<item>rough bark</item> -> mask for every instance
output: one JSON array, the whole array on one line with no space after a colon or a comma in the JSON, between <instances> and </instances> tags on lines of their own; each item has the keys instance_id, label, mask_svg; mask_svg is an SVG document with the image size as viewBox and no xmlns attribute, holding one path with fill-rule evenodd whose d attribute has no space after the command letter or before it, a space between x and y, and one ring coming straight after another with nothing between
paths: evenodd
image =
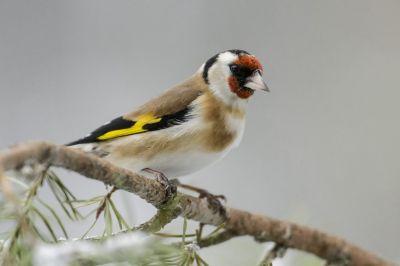
<instances>
[{"instance_id":1,"label":"rough bark","mask_svg":"<svg viewBox=\"0 0 400 266\"><path fill-rule=\"evenodd\" d=\"M208 203L205 198L201 199L184 194L178 192L174 197L166 203L167 197L165 189L159 182L144 177L113 165L104 160L68 147L42 142L38 142L14 146L0 155L0 170L17 170L28 164L39 164L45 167L52 166L60 167L74 171L88 177L136 194L149 203L160 209L168 209L189 219L195 220L205 224L218 225L225 222L225 229L229 230L229 234L253 236L257 241L272 241L282 246L308 252L314 254L330 263L339 263L345 265L363 266L394 265L342 239L308 227L232 208L226 208L226 214ZM0 185L6 194L10 194L7 187L0 171Z\"/></svg>"}]
</instances>

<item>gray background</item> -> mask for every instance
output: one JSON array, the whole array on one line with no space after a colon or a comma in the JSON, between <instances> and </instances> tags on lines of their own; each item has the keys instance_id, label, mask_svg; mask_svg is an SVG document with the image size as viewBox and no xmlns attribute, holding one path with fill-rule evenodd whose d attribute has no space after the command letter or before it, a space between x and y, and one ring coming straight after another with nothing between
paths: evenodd
<instances>
[{"instance_id":1,"label":"gray background","mask_svg":"<svg viewBox=\"0 0 400 266\"><path fill-rule=\"evenodd\" d=\"M246 132L241 146L219 163L186 179L190 183L226 195L230 206L303 223L346 238L367 249L394 261L400 262L400 165L399 161L400 137L399 117L400 1L335 0L331 1L167 1L92 1L72 0L66 1L44 0L30 1L0 0L0 148L28 140L47 140L62 144L82 136L101 124L129 110L189 76L209 57L224 49L239 48L253 52L265 65L265 78L272 92L268 94L257 93L249 102ZM204 250L211 265L252 265L261 257L263 248L248 239L238 239L214 249ZM62 173L63 178L79 196L83 198L104 193L104 186L78 176ZM129 211L131 221L140 222L155 210L141 201L120 193L116 196ZM71 229L78 235L86 229L71 223ZM297 265L288 257L286 265Z\"/></svg>"}]
</instances>

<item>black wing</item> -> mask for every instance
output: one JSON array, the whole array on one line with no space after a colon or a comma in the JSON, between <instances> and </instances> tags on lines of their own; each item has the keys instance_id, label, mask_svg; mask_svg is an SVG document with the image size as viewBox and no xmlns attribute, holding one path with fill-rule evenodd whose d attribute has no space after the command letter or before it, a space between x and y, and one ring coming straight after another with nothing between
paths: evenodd
<instances>
[{"instance_id":1,"label":"black wing","mask_svg":"<svg viewBox=\"0 0 400 266\"><path fill-rule=\"evenodd\" d=\"M85 137L76 141L66 144L67 146L104 141L113 139L129 135L137 134L164 129L177 125L181 124L189 120L191 115L190 116L191 107L187 107L182 110L172 114L168 114L161 117L154 117L150 115L144 116L136 121L129 120L121 116L98 128L92 132L92 133Z\"/></svg>"}]
</instances>

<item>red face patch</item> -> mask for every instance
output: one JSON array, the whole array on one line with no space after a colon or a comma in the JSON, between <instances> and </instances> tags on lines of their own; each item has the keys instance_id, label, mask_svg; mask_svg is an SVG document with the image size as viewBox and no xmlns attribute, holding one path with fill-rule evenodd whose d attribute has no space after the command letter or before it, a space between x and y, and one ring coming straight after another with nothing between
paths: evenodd
<instances>
[{"instance_id":1,"label":"red face patch","mask_svg":"<svg viewBox=\"0 0 400 266\"><path fill-rule=\"evenodd\" d=\"M246 55L241 55L237 60L232 63L235 64L239 66L239 67L246 68L252 70L251 72L255 71L256 70L263 70L263 66L261 64L254 56ZM238 80L234 75L230 76L228 80L229 86L232 92L236 94L239 98L245 99L249 98L254 92L254 90L249 89L245 88L241 88Z\"/></svg>"},{"instance_id":2,"label":"red face patch","mask_svg":"<svg viewBox=\"0 0 400 266\"><path fill-rule=\"evenodd\" d=\"M254 56L246 55L242 55L234 62L233 63L241 66L246 67L253 70L257 70L258 69L263 70L263 66L261 64Z\"/></svg>"},{"instance_id":3,"label":"red face patch","mask_svg":"<svg viewBox=\"0 0 400 266\"><path fill-rule=\"evenodd\" d=\"M230 76L228 80L229 86L232 92L236 94L239 97L243 99L246 99L253 95L254 91L252 90L245 89L241 89L239 83L236 78L237 77L231 76Z\"/></svg>"}]
</instances>

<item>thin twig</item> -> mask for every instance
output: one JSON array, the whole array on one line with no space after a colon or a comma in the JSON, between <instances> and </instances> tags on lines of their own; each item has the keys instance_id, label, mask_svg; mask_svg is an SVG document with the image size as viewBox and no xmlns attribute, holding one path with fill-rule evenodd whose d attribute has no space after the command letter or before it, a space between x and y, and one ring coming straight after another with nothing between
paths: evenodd
<instances>
[{"instance_id":1,"label":"thin twig","mask_svg":"<svg viewBox=\"0 0 400 266\"><path fill-rule=\"evenodd\" d=\"M236 236L238 236L233 232L228 230L224 230L224 231L218 233L212 234L199 240L197 243L200 248L203 248L219 244L231 239Z\"/></svg>"},{"instance_id":2,"label":"thin twig","mask_svg":"<svg viewBox=\"0 0 400 266\"><path fill-rule=\"evenodd\" d=\"M144 223L132 229L134 231L141 231L145 232L154 233L160 231L164 226L168 224L173 220L177 218L181 213L181 209L180 208L175 206L174 201L176 199L171 199L173 200L169 202L162 208L157 210L157 212L151 219Z\"/></svg>"},{"instance_id":3,"label":"thin twig","mask_svg":"<svg viewBox=\"0 0 400 266\"><path fill-rule=\"evenodd\" d=\"M272 266L272 262L274 259L283 257L286 252L287 248L284 246L280 244L276 243L271 250L269 250L264 258L261 263L260 266Z\"/></svg>"}]
</instances>

